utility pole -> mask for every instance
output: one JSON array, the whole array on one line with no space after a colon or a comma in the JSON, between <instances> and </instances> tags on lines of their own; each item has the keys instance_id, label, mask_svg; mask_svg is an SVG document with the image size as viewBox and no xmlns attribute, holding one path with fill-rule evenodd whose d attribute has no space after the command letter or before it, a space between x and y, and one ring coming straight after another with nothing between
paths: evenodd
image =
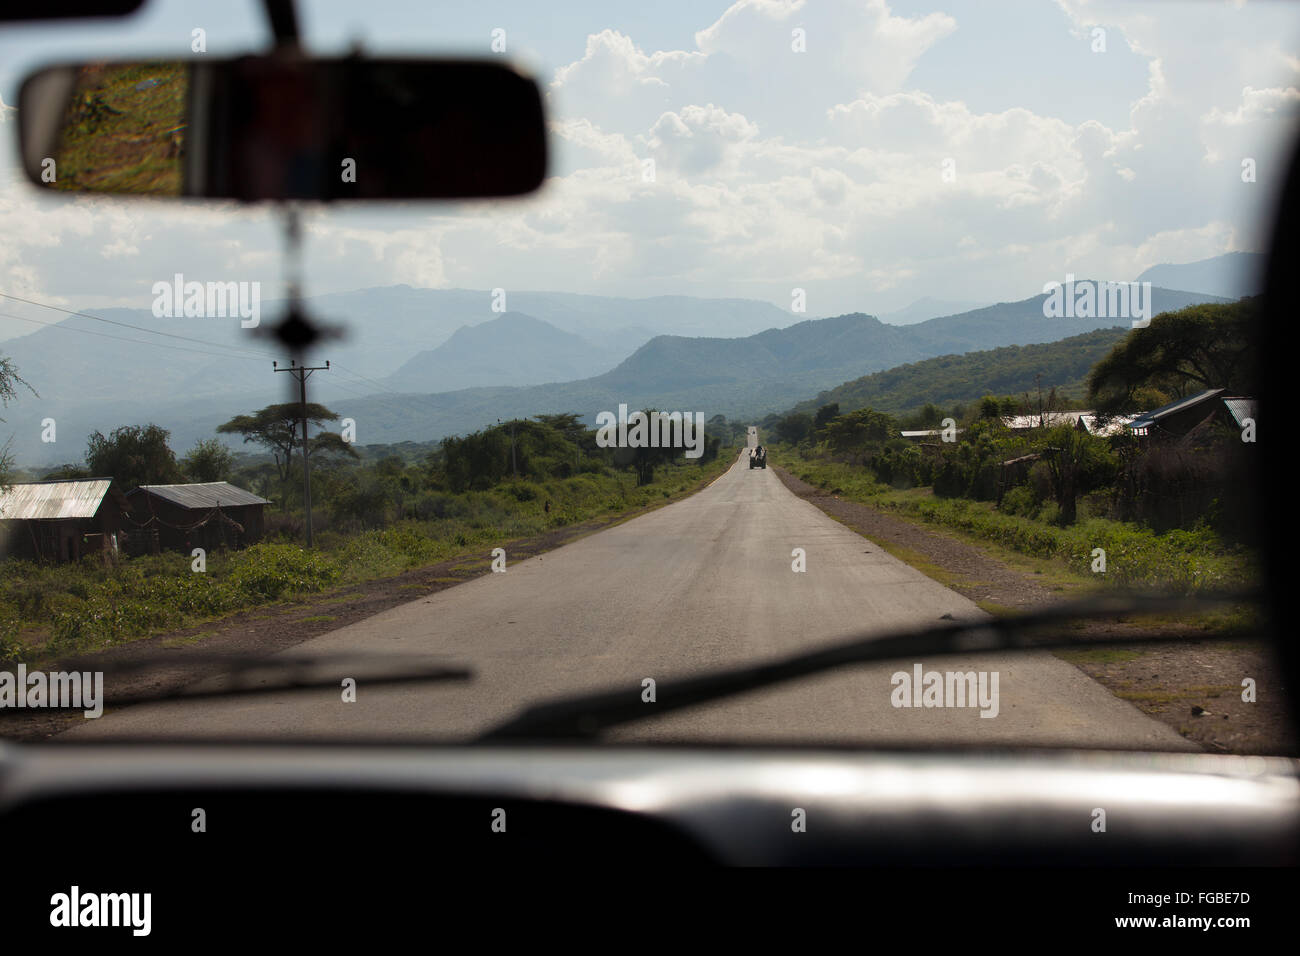
<instances>
[{"instance_id":1,"label":"utility pole","mask_svg":"<svg viewBox=\"0 0 1300 956\"><path fill-rule=\"evenodd\" d=\"M298 380L301 412L302 438L302 450L304 474L304 493L306 544L309 549L313 547L312 511L311 500L307 409L306 394L306 381L312 372L320 370L329 370L330 366L329 360L323 367L313 367L299 366L291 359L290 367L278 368L278 362L273 361L273 371L278 372L289 372Z\"/></svg>"}]
</instances>

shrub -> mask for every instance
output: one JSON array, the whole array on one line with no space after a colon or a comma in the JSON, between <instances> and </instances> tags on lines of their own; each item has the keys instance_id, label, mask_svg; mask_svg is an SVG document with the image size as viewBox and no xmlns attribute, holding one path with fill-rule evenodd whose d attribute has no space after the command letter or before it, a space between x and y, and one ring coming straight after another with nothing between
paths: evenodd
<instances>
[{"instance_id":1,"label":"shrub","mask_svg":"<svg viewBox=\"0 0 1300 956\"><path fill-rule=\"evenodd\" d=\"M247 596L250 601L261 599L276 599L286 594L321 590L338 577L339 567L322 553L291 545L260 543L232 556L228 568L226 580L233 589Z\"/></svg>"},{"instance_id":2,"label":"shrub","mask_svg":"<svg viewBox=\"0 0 1300 956\"><path fill-rule=\"evenodd\" d=\"M1005 514L1022 516L1028 518L1035 518L1039 511L1039 505L1035 500L1034 491L1027 485L1017 485L1005 493L999 506L999 510Z\"/></svg>"}]
</instances>

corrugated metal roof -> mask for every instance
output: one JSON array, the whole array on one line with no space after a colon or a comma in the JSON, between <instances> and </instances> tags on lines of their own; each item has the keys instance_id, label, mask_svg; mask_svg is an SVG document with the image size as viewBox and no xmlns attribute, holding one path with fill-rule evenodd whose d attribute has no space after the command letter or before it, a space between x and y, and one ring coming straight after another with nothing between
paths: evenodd
<instances>
[{"instance_id":1,"label":"corrugated metal roof","mask_svg":"<svg viewBox=\"0 0 1300 956\"><path fill-rule=\"evenodd\" d=\"M141 486L129 493L129 497L143 491L150 493L182 507L190 509L210 509L218 506L229 507L248 505L268 504L267 500L227 482L201 483Z\"/></svg>"},{"instance_id":2,"label":"corrugated metal roof","mask_svg":"<svg viewBox=\"0 0 1300 956\"><path fill-rule=\"evenodd\" d=\"M20 483L15 483L6 491L0 492L0 519L14 520L91 518L97 513L111 484L111 478Z\"/></svg>"},{"instance_id":3,"label":"corrugated metal roof","mask_svg":"<svg viewBox=\"0 0 1300 956\"><path fill-rule=\"evenodd\" d=\"M1243 422L1246 418L1257 419L1257 403L1255 399L1240 397L1223 398L1224 403L1233 419L1239 427L1244 427Z\"/></svg>"},{"instance_id":4,"label":"corrugated metal roof","mask_svg":"<svg viewBox=\"0 0 1300 956\"><path fill-rule=\"evenodd\" d=\"M1080 422L1089 433L1098 437L1110 437L1124 433L1125 429L1144 414L1136 415L1122 415L1110 416L1105 424L1101 423L1102 416L1090 414L1080 417Z\"/></svg>"},{"instance_id":5,"label":"corrugated metal roof","mask_svg":"<svg viewBox=\"0 0 1300 956\"><path fill-rule=\"evenodd\" d=\"M1145 414L1131 422L1129 427L1136 431L1150 427L1162 418L1191 407L1221 394L1225 389L1220 388L1206 390L1193 396L1175 401Z\"/></svg>"},{"instance_id":6,"label":"corrugated metal roof","mask_svg":"<svg viewBox=\"0 0 1300 956\"><path fill-rule=\"evenodd\" d=\"M1041 420L1039 414L1004 416L1000 419L1005 427L1013 430L1037 428L1044 424L1048 427L1053 427L1064 424L1076 425L1081 416L1093 414L1089 411L1049 411L1042 413Z\"/></svg>"}]
</instances>

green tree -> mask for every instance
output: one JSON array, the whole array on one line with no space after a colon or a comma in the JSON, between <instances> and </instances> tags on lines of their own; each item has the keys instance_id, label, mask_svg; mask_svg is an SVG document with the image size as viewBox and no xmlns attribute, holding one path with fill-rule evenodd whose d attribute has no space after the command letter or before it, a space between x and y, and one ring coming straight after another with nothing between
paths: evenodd
<instances>
[{"instance_id":1,"label":"green tree","mask_svg":"<svg viewBox=\"0 0 1300 956\"><path fill-rule=\"evenodd\" d=\"M310 456L314 457L319 454L337 455L357 460L361 457L352 446L342 438L341 434L336 432L321 432L310 437ZM395 459L400 463L401 459Z\"/></svg>"},{"instance_id":2,"label":"green tree","mask_svg":"<svg viewBox=\"0 0 1300 956\"><path fill-rule=\"evenodd\" d=\"M1089 399L1099 410L1114 412L1139 411L1143 390L1179 398L1209 388L1223 388L1251 396L1257 388L1254 358L1255 329L1260 309L1258 297L1231 304L1203 304L1156 316L1146 328L1134 329L1093 368L1088 379Z\"/></svg>"},{"instance_id":3,"label":"green tree","mask_svg":"<svg viewBox=\"0 0 1300 956\"><path fill-rule=\"evenodd\" d=\"M1043 437L1042 456L1050 475L1053 494L1059 509L1059 522L1063 525L1072 525L1077 519L1077 497L1114 471L1114 460L1106 442L1070 425L1060 425L1046 430Z\"/></svg>"},{"instance_id":4,"label":"green tree","mask_svg":"<svg viewBox=\"0 0 1300 956\"><path fill-rule=\"evenodd\" d=\"M794 413L779 419L772 427L772 432L777 439L792 444L796 444L809 436L813 426L813 418L805 413Z\"/></svg>"},{"instance_id":5,"label":"green tree","mask_svg":"<svg viewBox=\"0 0 1300 956\"><path fill-rule=\"evenodd\" d=\"M824 430L827 442L831 449L838 452L860 451L870 444L883 442L897 436L897 424L891 416L868 408L854 411L836 418L828 423Z\"/></svg>"},{"instance_id":6,"label":"green tree","mask_svg":"<svg viewBox=\"0 0 1300 956\"><path fill-rule=\"evenodd\" d=\"M20 377L11 359L5 356L0 356L0 407L8 405L18 394L17 386L23 386L36 395L35 389ZM5 441L4 447L0 447L0 490L4 490L10 484L12 477L13 460L9 450L9 442ZM0 423L5 420L0 417Z\"/></svg>"},{"instance_id":7,"label":"green tree","mask_svg":"<svg viewBox=\"0 0 1300 956\"><path fill-rule=\"evenodd\" d=\"M299 403L282 403L268 406L250 415L238 415L215 429L220 434L240 434L245 443L256 443L272 453L281 488L285 491L291 473L295 449L301 448L301 433L300 422L305 408ZM319 428L325 423L338 420L339 415L321 404L307 403L305 413L306 420ZM287 496L282 501L282 507L287 508Z\"/></svg>"},{"instance_id":8,"label":"green tree","mask_svg":"<svg viewBox=\"0 0 1300 956\"><path fill-rule=\"evenodd\" d=\"M840 406L838 402L823 405L817 409L812 421L812 429L813 433L820 433L828 423L840 414Z\"/></svg>"},{"instance_id":9,"label":"green tree","mask_svg":"<svg viewBox=\"0 0 1300 956\"><path fill-rule=\"evenodd\" d=\"M108 437L96 430L89 436L85 460L91 475L98 477L110 477L126 490L147 484L165 484L182 482L185 478L168 443L169 431L153 423L144 426L122 426L113 430Z\"/></svg>"},{"instance_id":10,"label":"green tree","mask_svg":"<svg viewBox=\"0 0 1300 956\"><path fill-rule=\"evenodd\" d=\"M577 445L582 443L589 437L589 431L582 423L580 416L575 413L561 413L559 414L542 414L534 417L537 421L557 432L567 440Z\"/></svg>"},{"instance_id":11,"label":"green tree","mask_svg":"<svg viewBox=\"0 0 1300 956\"><path fill-rule=\"evenodd\" d=\"M189 480L197 482L213 482L228 481L232 473L234 465L234 456L230 449L217 439L202 439L182 458L182 467Z\"/></svg>"}]
</instances>

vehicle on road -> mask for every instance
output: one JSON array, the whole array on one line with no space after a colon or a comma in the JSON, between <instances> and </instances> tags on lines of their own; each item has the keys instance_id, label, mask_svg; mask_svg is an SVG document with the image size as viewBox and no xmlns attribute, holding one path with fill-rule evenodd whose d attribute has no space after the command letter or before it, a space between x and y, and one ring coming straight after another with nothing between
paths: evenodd
<instances>
[{"instance_id":1,"label":"vehicle on road","mask_svg":"<svg viewBox=\"0 0 1300 956\"><path fill-rule=\"evenodd\" d=\"M760 445L755 448L750 450L749 461L749 469L758 468L766 469L767 461L767 451L765 447Z\"/></svg>"}]
</instances>

